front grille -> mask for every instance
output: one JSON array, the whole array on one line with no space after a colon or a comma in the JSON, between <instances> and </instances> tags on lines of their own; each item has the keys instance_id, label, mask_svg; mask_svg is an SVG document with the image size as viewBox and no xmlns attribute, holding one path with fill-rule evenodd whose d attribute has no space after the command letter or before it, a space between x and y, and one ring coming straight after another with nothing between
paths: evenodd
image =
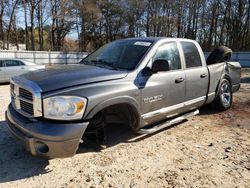
<instances>
[{"instance_id":1,"label":"front grille","mask_svg":"<svg viewBox=\"0 0 250 188\"><path fill-rule=\"evenodd\" d=\"M31 81L21 77L12 77L11 80L10 88L11 94L11 102L14 109L19 113L25 116L30 118L35 117L41 117L42 115L42 108L41 91L40 87L35 83Z\"/></svg>"},{"instance_id":2,"label":"front grille","mask_svg":"<svg viewBox=\"0 0 250 188\"><path fill-rule=\"evenodd\" d=\"M25 89L11 83L10 87L11 93L12 103L14 108L20 113L27 116L33 117L34 115L33 95L33 93Z\"/></svg>"},{"instance_id":3,"label":"front grille","mask_svg":"<svg viewBox=\"0 0 250 188\"><path fill-rule=\"evenodd\" d=\"M21 110L26 113L32 116L34 115L33 102L33 94L29 91L23 88L19 87L18 97L20 104L20 110Z\"/></svg>"},{"instance_id":4,"label":"front grille","mask_svg":"<svg viewBox=\"0 0 250 188\"><path fill-rule=\"evenodd\" d=\"M19 96L30 101L33 101L33 94L29 91L22 88L19 88Z\"/></svg>"},{"instance_id":5,"label":"front grille","mask_svg":"<svg viewBox=\"0 0 250 188\"><path fill-rule=\"evenodd\" d=\"M34 113L33 104L22 100L20 98L20 106L21 108L20 109L25 112L32 116L34 115Z\"/></svg>"}]
</instances>

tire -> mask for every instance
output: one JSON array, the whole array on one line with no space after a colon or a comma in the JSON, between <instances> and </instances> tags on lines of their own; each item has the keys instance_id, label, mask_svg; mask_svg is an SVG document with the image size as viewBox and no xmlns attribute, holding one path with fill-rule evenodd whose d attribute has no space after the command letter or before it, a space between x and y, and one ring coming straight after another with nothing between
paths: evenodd
<instances>
[{"instance_id":1,"label":"tire","mask_svg":"<svg viewBox=\"0 0 250 188\"><path fill-rule=\"evenodd\" d=\"M232 54L232 50L229 48L225 46L220 46L216 48L215 48L208 57L206 61L207 61L207 65L215 64L221 62L228 62L230 59Z\"/></svg>"},{"instance_id":2,"label":"tire","mask_svg":"<svg viewBox=\"0 0 250 188\"><path fill-rule=\"evenodd\" d=\"M223 79L218 89L216 98L214 102L215 107L219 110L224 111L229 109L232 105L233 99L232 88L230 83L227 79Z\"/></svg>"}]
</instances>

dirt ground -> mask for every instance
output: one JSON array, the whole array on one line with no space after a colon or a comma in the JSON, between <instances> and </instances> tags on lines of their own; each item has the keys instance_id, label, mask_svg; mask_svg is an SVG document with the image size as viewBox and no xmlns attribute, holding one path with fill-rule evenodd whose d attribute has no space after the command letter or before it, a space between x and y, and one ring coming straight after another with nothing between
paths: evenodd
<instances>
[{"instance_id":1,"label":"dirt ground","mask_svg":"<svg viewBox=\"0 0 250 188\"><path fill-rule=\"evenodd\" d=\"M136 139L130 131L126 130L120 131L119 135L112 139L111 146L101 151L94 147L82 145L78 153L73 158L46 160L33 157L27 152L11 137L7 129L4 114L6 108L9 102L9 85L0 85L0 187L117 187L250 187L250 69L243 69L242 76L242 86L239 92L235 93L233 107L229 110L225 112L219 112L215 111L210 108L202 108L199 115L194 117L183 123L150 136Z\"/></svg>"}]
</instances>

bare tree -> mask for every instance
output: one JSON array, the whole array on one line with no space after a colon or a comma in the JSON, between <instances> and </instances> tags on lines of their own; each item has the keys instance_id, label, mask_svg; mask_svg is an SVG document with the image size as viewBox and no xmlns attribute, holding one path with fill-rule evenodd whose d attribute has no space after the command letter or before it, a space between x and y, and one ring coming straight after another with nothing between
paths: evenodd
<instances>
[{"instance_id":1,"label":"bare tree","mask_svg":"<svg viewBox=\"0 0 250 188\"><path fill-rule=\"evenodd\" d=\"M10 37L11 30L14 19L13 20L15 12L15 11L17 7L18 3L18 0L12 0L11 4L9 5L13 5L9 7L9 12L10 10L9 15L9 21L7 31L7 49L9 49L9 45Z\"/></svg>"},{"instance_id":2,"label":"bare tree","mask_svg":"<svg viewBox=\"0 0 250 188\"><path fill-rule=\"evenodd\" d=\"M39 50L41 50L42 52L43 48L43 41L44 43L43 38L43 0L41 0L38 2L37 13L38 28L39 44Z\"/></svg>"},{"instance_id":3,"label":"bare tree","mask_svg":"<svg viewBox=\"0 0 250 188\"><path fill-rule=\"evenodd\" d=\"M250 49L250 0L224 0L220 1L212 0L182 0L178 1L164 0L156 0L152 1L142 0L78 0L69 1L63 0L0 0L0 38L5 44L5 37L8 47L10 42L17 43L18 38L23 38L16 34L18 30L15 17L17 11L23 11L24 15L25 39L26 49L34 50L37 49L42 50L46 49L57 50L64 50L64 44L74 45L72 41L64 43L66 36L70 33L76 33L78 48L81 51L92 50L110 41L121 38L128 37L160 36L183 37L194 39L199 41L204 50L211 50L214 46L223 44L231 47L235 50L241 50ZM18 6L20 1L22 4L22 9Z\"/></svg>"},{"instance_id":4,"label":"bare tree","mask_svg":"<svg viewBox=\"0 0 250 188\"><path fill-rule=\"evenodd\" d=\"M5 25L4 18L4 13L5 7L7 3L7 1L5 0L1 0L0 3L0 34L1 46L2 44L1 48L4 48L5 46L4 30L4 23Z\"/></svg>"},{"instance_id":5,"label":"bare tree","mask_svg":"<svg viewBox=\"0 0 250 188\"><path fill-rule=\"evenodd\" d=\"M24 15L25 29L25 40L26 50L30 50L30 41L28 29L28 25L27 10L27 0L22 0L22 3Z\"/></svg>"},{"instance_id":6,"label":"bare tree","mask_svg":"<svg viewBox=\"0 0 250 188\"><path fill-rule=\"evenodd\" d=\"M56 0L50 0L51 10L52 23L51 32L51 43L52 49L57 51L61 50L63 46L63 42L66 36L71 30L74 24L74 18L71 10L73 6L72 2L65 0L60 0L62 1Z\"/></svg>"}]
</instances>

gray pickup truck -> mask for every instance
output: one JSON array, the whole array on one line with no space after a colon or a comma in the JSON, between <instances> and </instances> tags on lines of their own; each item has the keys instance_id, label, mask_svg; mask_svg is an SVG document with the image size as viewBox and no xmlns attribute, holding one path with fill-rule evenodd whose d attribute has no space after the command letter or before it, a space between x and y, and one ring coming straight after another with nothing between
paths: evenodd
<instances>
[{"instance_id":1,"label":"gray pickup truck","mask_svg":"<svg viewBox=\"0 0 250 188\"><path fill-rule=\"evenodd\" d=\"M199 44L193 40L170 38L131 38L112 42L102 47L85 58L79 64L54 66L12 78L10 86L11 92L11 102L6 112L6 118L10 132L35 156L52 158L73 156L76 152L80 143L87 137L93 137L101 146L105 141L108 134L106 129L109 124L127 124L136 132L142 134L152 134L169 126L180 122L189 117L199 113L197 108L213 102L219 110L227 110L232 105L233 93L240 89L241 65L237 62L229 62L232 52L229 48L222 46L215 49L206 60Z\"/></svg>"}]
</instances>

